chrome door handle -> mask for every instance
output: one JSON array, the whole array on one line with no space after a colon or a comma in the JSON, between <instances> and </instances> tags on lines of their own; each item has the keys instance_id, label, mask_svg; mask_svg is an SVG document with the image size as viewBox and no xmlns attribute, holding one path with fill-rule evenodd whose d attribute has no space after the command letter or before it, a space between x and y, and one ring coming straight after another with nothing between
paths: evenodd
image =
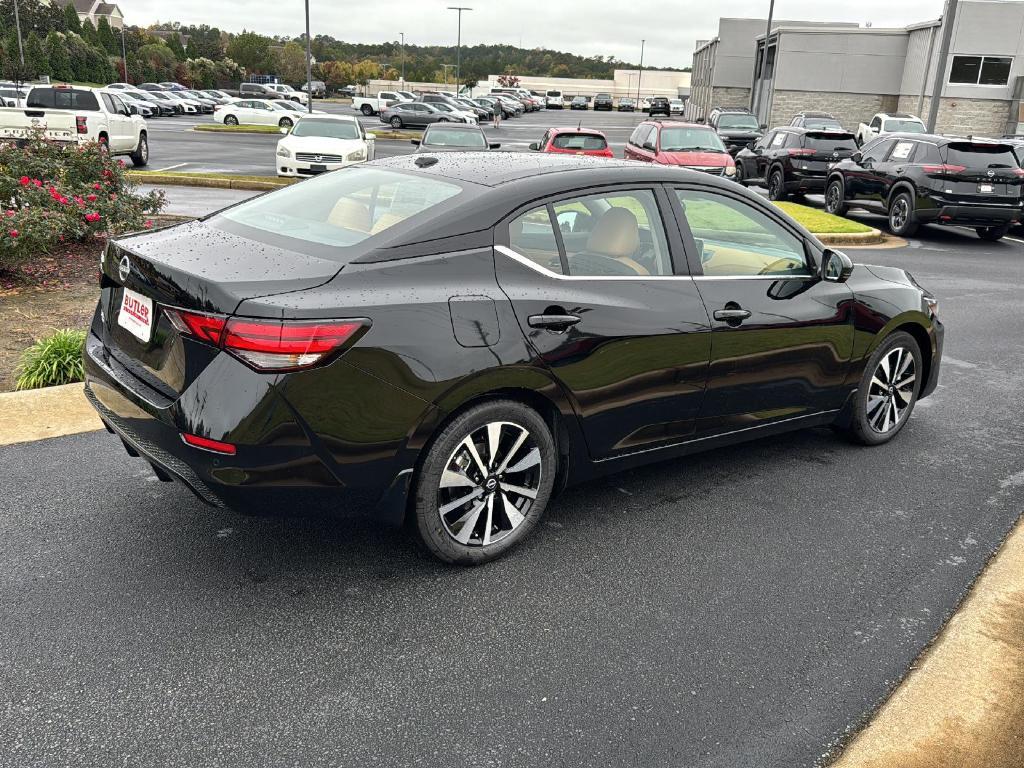
<instances>
[{"instance_id":1,"label":"chrome door handle","mask_svg":"<svg viewBox=\"0 0 1024 768\"><path fill-rule=\"evenodd\" d=\"M725 309L715 310L713 314L715 320L724 321L741 321L751 317L751 312L747 310L736 308Z\"/></svg>"},{"instance_id":2,"label":"chrome door handle","mask_svg":"<svg viewBox=\"0 0 1024 768\"><path fill-rule=\"evenodd\" d=\"M580 322L582 318L578 316L570 314L541 314L528 316L528 323L531 328L541 328L557 332L563 332Z\"/></svg>"}]
</instances>

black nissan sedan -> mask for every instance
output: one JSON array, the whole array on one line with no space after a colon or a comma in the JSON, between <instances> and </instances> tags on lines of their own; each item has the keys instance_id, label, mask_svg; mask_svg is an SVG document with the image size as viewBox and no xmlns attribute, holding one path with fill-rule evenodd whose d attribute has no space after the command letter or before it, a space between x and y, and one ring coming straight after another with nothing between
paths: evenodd
<instances>
[{"instance_id":1,"label":"black nissan sedan","mask_svg":"<svg viewBox=\"0 0 1024 768\"><path fill-rule=\"evenodd\" d=\"M900 268L853 264L843 253L829 249L774 207L730 181L669 167L575 156L479 152L395 157L335 172L247 201L196 222L113 240L102 259L101 296L86 344L86 393L107 426L163 480L180 480L205 502L246 512L319 509L371 509L386 522L408 521L429 550L444 561L483 563L507 552L535 528L552 496L565 486L632 466L793 429L833 424L864 445L884 444L905 427L917 400L935 389L944 337L935 299Z\"/></svg>"}]
</instances>

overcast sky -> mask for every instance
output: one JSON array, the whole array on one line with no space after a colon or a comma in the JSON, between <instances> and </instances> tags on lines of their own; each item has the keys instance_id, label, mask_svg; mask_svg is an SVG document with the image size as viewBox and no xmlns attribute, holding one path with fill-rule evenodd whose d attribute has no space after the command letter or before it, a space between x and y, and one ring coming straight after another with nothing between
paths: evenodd
<instances>
[{"instance_id":1,"label":"overcast sky","mask_svg":"<svg viewBox=\"0 0 1024 768\"><path fill-rule=\"evenodd\" d=\"M373 0L310 0L311 34L327 34L347 41L368 43L399 39L399 32L405 32L408 44L454 44L456 37L456 12L446 10L447 4L472 6L475 10L463 14L462 44L497 43L557 49L586 56L609 55L635 62L639 59L640 40L646 37L645 66L688 66L696 40L715 36L719 17L765 18L769 0L663 0L641 4L631 0L460 0L385 0L379 5ZM121 7L129 24L146 25L159 21L178 21L185 24L209 24L235 33L244 27L269 35L296 36L303 31L303 0L174 0L125 0ZM830 3L817 0L777 0L776 18L822 21L870 22L876 27L905 25L939 17L943 0L859 0L855 3ZM642 7L655 14L636 12Z\"/></svg>"}]
</instances>

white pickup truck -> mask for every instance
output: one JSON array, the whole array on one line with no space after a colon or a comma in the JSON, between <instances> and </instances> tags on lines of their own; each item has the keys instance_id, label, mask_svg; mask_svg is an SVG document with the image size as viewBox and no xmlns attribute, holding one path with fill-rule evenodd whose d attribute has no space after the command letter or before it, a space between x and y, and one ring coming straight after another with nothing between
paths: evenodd
<instances>
[{"instance_id":1,"label":"white pickup truck","mask_svg":"<svg viewBox=\"0 0 1024 768\"><path fill-rule=\"evenodd\" d=\"M920 118L906 113L877 113L868 124L860 123L855 136L858 146L862 146L875 138L892 133L927 133L927 129Z\"/></svg>"},{"instance_id":2,"label":"white pickup truck","mask_svg":"<svg viewBox=\"0 0 1024 768\"><path fill-rule=\"evenodd\" d=\"M384 110L392 103L409 101L411 100L394 91L380 91L376 97L354 97L352 103L352 107L366 116L370 116L375 115Z\"/></svg>"},{"instance_id":3,"label":"white pickup truck","mask_svg":"<svg viewBox=\"0 0 1024 768\"><path fill-rule=\"evenodd\" d=\"M106 146L112 155L128 155L135 166L146 166L149 157L148 132L145 119L137 115L131 115L129 108L115 95L84 87L58 86L34 86L26 97L24 106L0 108L0 140L26 138L35 131L42 131L46 138L56 141L74 143L98 142Z\"/></svg>"}]
</instances>

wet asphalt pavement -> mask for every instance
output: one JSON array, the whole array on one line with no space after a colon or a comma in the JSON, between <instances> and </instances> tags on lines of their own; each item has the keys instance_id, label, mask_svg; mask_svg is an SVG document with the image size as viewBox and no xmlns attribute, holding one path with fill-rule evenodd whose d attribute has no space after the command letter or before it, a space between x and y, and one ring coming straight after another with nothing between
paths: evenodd
<instances>
[{"instance_id":1,"label":"wet asphalt pavement","mask_svg":"<svg viewBox=\"0 0 1024 768\"><path fill-rule=\"evenodd\" d=\"M854 447L821 428L648 467L570 490L556 500L535 535L507 559L473 570L434 563L403 531L380 529L363 511L342 509L333 517L250 518L205 507L181 486L161 484L105 431L0 449L0 766L585 766L792 767L814 765L882 700L940 628L1024 507L1024 243L985 244L965 231L924 231L908 248L850 252L857 261L903 266L938 295L948 337L939 390L920 404L900 438L881 448Z\"/></svg>"}]
</instances>

